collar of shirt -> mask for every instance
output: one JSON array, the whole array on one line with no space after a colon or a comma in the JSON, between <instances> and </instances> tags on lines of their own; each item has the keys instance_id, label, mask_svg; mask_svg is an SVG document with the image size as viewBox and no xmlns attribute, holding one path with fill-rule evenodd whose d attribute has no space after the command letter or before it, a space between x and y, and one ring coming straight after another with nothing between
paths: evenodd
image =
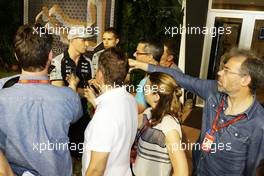
<instances>
[{"instance_id":1,"label":"collar of shirt","mask_svg":"<svg viewBox=\"0 0 264 176\"><path fill-rule=\"evenodd\" d=\"M113 99L117 98L116 97L116 96L124 94L126 91L126 90L125 86L121 86L123 87L115 88L114 88L104 93L95 99L96 106L97 105L98 105L102 102L106 100Z\"/></svg>"},{"instance_id":2,"label":"collar of shirt","mask_svg":"<svg viewBox=\"0 0 264 176\"><path fill-rule=\"evenodd\" d=\"M245 114L248 120L254 116L255 108L256 110L257 102L256 96L254 93L253 97L253 99L254 97L253 102L247 110L242 113L235 116L238 116L242 114ZM227 95L225 94L223 97L224 101L225 101L224 105L223 110L227 109L228 105Z\"/></svg>"},{"instance_id":3,"label":"collar of shirt","mask_svg":"<svg viewBox=\"0 0 264 176\"><path fill-rule=\"evenodd\" d=\"M73 60L74 59L70 58L70 56L67 48L64 53L64 58L70 62L72 66L73 65L76 66L77 68L77 66ZM81 54L79 59L78 64L82 61L86 59L84 57L83 54Z\"/></svg>"},{"instance_id":4,"label":"collar of shirt","mask_svg":"<svg viewBox=\"0 0 264 176\"><path fill-rule=\"evenodd\" d=\"M20 80L49 80L48 76L36 76L24 75L20 75L19 81Z\"/></svg>"}]
</instances>

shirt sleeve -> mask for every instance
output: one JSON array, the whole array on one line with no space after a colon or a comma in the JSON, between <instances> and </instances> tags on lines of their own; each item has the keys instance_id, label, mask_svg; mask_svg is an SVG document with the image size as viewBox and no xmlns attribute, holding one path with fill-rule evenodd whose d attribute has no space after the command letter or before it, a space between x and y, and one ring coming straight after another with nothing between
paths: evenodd
<instances>
[{"instance_id":1,"label":"shirt sleeve","mask_svg":"<svg viewBox=\"0 0 264 176\"><path fill-rule=\"evenodd\" d=\"M87 150L89 150L99 152L111 152L115 144L115 136L117 136L116 129L117 131L117 127L116 127L111 119L103 117L103 116L107 115L99 112L97 112L97 113L93 118L93 119L91 123L92 123L90 127L88 136L90 136L87 139L85 135L85 137L88 143L87 144Z\"/></svg>"},{"instance_id":2,"label":"shirt sleeve","mask_svg":"<svg viewBox=\"0 0 264 176\"><path fill-rule=\"evenodd\" d=\"M51 64L51 68L52 68L49 76L51 81L62 80L63 80L61 70L61 63L58 57L60 56L55 57L53 60L52 58Z\"/></svg>"},{"instance_id":3,"label":"shirt sleeve","mask_svg":"<svg viewBox=\"0 0 264 176\"><path fill-rule=\"evenodd\" d=\"M137 92L135 96L136 102L139 104L145 106L143 107L147 107L147 103L144 97L144 87L146 83L147 79L147 77L145 77L145 78L141 80L137 88Z\"/></svg>"},{"instance_id":4,"label":"shirt sleeve","mask_svg":"<svg viewBox=\"0 0 264 176\"><path fill-rule=\"evenodd\" d=\"M178 120L173 117L169 115L168 115L164 117L162 122L163 126L163 130L162 130L165 135L172 130L177 130L177 131L179 134L180 138L182 138L182 133L180 124Z\"/></svg>"},{"instance_id":5,"label":"shirt sleeve","mask_svg":"<svg viewBox=\"0 0 264 176\"><path fill-rule=\"evenodd\" d=\"M180 86L189 91L199 96L204 99L206 99L211 95L216 93L217 91L217 84L216 80L204 80L187 75L184 74L177 70L169 68L164 67L156 66L149 64L148 67L148 71L151 72L162 72L171 75L177 82Z\"/></svg>"}]
</instances>

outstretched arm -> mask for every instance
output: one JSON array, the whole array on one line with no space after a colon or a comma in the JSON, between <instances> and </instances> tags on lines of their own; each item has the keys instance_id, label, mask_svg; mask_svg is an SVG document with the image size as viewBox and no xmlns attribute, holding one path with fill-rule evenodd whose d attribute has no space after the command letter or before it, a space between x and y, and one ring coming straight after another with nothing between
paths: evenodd
<instances>
[{"instance_id":1,"label":"outstretched arm","mask_svg":"<svg viewBox=\"0 0 264 176\"><path fill-rule=\"evenodd\" d=\"M207 99L213 92L217 92L217 82L214 80L201 80L201 79L190 76L183 73L174 69L163 67L153 65L141 62L131 59L129 59L129 64L131 68L140 69L150 72L162 72L171 75L177 82L180 86L189 91L199 96L204 99Z\"/></svg>"}]
</instances>

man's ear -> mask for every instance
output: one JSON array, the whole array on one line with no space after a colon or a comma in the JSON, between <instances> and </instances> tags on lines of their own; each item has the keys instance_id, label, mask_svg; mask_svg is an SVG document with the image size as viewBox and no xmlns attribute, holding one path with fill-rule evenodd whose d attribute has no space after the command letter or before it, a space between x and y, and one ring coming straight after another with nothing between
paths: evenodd
<instances>
[{"instance_id":1,"label":"man's ear","mask_svg":"<svg viewBox=\"0 0 264 176\"><path fill-rule=\"evenodd\" d=\"M169 62L173 62L174 57L171 55L170 54L167 58L168 63Z\"/></svg>"},{"instance_id":2,"label":"man's ear","mask_svg":"<svg viewBox=\"0 0 264 176\"><path fill-rule=\"evenodd\" d=\"M100 85L101 87L104 83L104 79L103 72L99 69L98 68L96 75L96 79L97 81Z\"/></svg>"},{"instance_id":3,"label":"man's ear","mask_svg":"<svg viewBox=\"0 0 264 176\"><path fill-rule=\"evenodd\" d=\"M148 59L148 63L153 64L154 64L154 65L158 63L154 58L153 55L147 55Z\"/></svg>"},{"instance_id":4,"label":"man's ear","mask_svg":"<svg viewBox=\"0 0 264 176\"><path fill-rule=\"evenodd\" d=\"M116 42L116 46L119 42L119 39L117 37L115 44Z\"/></svg>"},{"instance_id":5,"label":"man's ear","mask_svg":"<svg viewBox=\"0 0 264 176\"><path fill-rule=\"evenodd\" d=\"M251 82L251 77L248 75L246 75L246 77L245 75L241 81L241 85L244 86L249 86L249 85Z\"/></svg>"},{"instance_id":6,"label":"man's ear","mask_svg":"<svg viewBox=\"0 0 264 176\"><path fill-rule=\"evenodd\" d=\"M53 53L51 49L48 56L48 60L51 61L53 57Z\"/></svg>"}]
</instances>

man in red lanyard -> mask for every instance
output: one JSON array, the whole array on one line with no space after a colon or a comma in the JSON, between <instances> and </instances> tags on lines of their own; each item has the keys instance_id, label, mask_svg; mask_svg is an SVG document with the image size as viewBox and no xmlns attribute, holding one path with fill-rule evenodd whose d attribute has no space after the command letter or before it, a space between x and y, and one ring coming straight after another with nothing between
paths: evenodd
<instances>
[{"instance_id":1,"label":"man in red lanyard","mask_svg":"<svg viewBox=\"0 0 264 176\"><path fill-rule=\"evenodd\" d=\"M182 87L204 99L205 102L203 111L202 126L200 137L197 144L193 148L195 151L193 156L194 160L194 171L193 175L202 176L220 176L224 175L241 176L255 176L257 167L264 158L264 109L256 98L256 89L261 87L264 83L264 60L257 57L250 51L233 49L228 54L223 67L218 73L218 80L203 80L186 75L174 69L166 68L130 60L130 66L153 72L163 72L172 75Z\"/></svg>"},{"instance_id":2,"label":"man in red lanyard","mask_svg":"<svg viewBox=\"0 0 264 176\"><path fill-rule=\"evenodd\" d=\"M69 140L68 133L70 124L78 120L82 115L82 109L80 99L77 93L67 87L59 87L51 85L48 76L48 71L52 57L52 36L45 32L41 26L35 25L24 25L19 28L14 39L14 47L17 59L22 69L22 72L17 83L7 87L3 87L0 91L0 154L4 154L12 169L16 175L30 174L37 175L54 175L72 176L72 163L70 153L68 149Z\"/></svg>"}]
</instances>

